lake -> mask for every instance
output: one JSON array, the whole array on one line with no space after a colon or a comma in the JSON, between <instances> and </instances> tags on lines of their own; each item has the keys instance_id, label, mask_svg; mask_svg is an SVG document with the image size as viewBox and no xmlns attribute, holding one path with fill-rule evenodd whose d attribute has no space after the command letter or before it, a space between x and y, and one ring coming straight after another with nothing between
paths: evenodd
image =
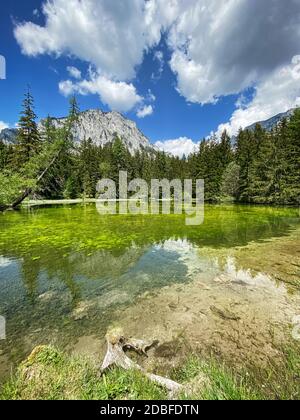
<instances>
[{"instance_id":1,"label":"lake","mask_svg":"<svg viewBox=\"0 0 300 420\"><path fill-rule=\"evenodd\" d=\"M111 215L99 215L94 204L69 206L43 207L0 214L0 315L6 318L6 340L0 340L0 380L6 377L15 366L37 345L50 343L73 352L86 353L100 359L103 353L105 332L111 324L121 324L127 332L141 338L147 335L169 344L156 353L157 358L171 360L175 342L184 336L191 346L204 350L212 350L240 360L252 358L262 362L265 354L272 358L277 346L287 339L289 328L293 328L293 318L300 315L299 297L300 259L300 217L298 209L226 205L206 206L204 224L197 226L186 226L184 216L178 215L135 216Z\"/></svg>"}]
</instances>

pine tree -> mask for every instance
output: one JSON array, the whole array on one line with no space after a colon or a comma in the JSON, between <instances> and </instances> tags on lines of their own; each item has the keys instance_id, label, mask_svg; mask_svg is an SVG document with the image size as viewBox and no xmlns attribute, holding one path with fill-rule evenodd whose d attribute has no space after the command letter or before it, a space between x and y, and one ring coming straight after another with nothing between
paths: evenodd
<instances>
[{"instance_id":1,"label":"pine tree","mask_svg":"<svg viewBox=\"0 0 300 420\"><path fill-rule=\"evenodd\" d=\"M90 138L87 140L85 139L80 146L79 151L79 176L81 180L82 184L82 189L85 196L90 197L94 197L96 193L96 184L100 176L100 165L99 154L96 146L94 146L92 141Z\"/></svg>"},{"instance_id":2,"label":"pine tree","mask_svg":"<svg viewBox=\"0 0 300 420\"><path fill-rule=\"evenodd\" d=\"M294 113L291 117L287 125L286 132L286 138L287 142L286 147L286 152L285 156L287 164L287 169L285 173L285 178L286 200L288 204L300 204L300 109L296 109Z\"/></svg>"},{"instance_id":3,"label":"pine tree","mask_svg":"<svg viewBox=\"0 0 300 420\"><path fill-rule=\"evenodd\" d=\"M253 133L248 130L240 130L237 138L237 142L236 161L240 168L239 189L239 195L238 199L242 202L251 202L251 191L250 193L251 181L250 177L251 175L251 170L253 159Z\"/></svg>"},{"instance_id":4,"label":"pine tree","mask_svg":"<svg viewBox=\"0 0 300 420\"><path fill-rule=\"evenodd\" d=\"M69 102L69 111L67 128L71 131L73 127L76 122L78 122L78 120L80 113L80 108L77 101L76 96L72 96Z\"/></svg>"},{"instance_id":5,"label":"pine tree","mask_svg":"<svg viewBox=\"0 0 300 420\"><path fill-rule=\"evenodd\" d=\"M275 165L274 146L272 135L267 133L259 127L256 127L253 138L255 146L257 144L256 151L251 152L256 155L254 155L249 172L249 180L250 184L248 189L249 199L251 202L264 204L273 202L274 184L274 169Z\"/></svg>"},{"instance_id":6,"label":"pine tree","mask_svg":"<svg viewBox=\"0 0 300 420\"><path fill-rule=\"evenodd\" d=\"M232 150L231 139L226 130L222 133L220 144L218 150L219 148L219 158L221 166L222 174L229 164L233 159L233 154Z\"/></svg>"},{"instance_id":7,"label":"pine tree","mask_svg":"<svg viewBox=\"0 0 300 420\"><path fill-rule=\"evenodd\" d=\"M42 122L42 137L43 141L49 144L53 143L55 140L56 135L56 131L55 127L53 123L53 119L48 115L46 119Z\"/></svg>"},{"instance_id":8,"label":"pine tree","mask_svg":"<svg viewBox=\"0 0 300 420\"><path fill-rule=\"evenodd\" d=\"M25 164L35 155L40 151L41 144L41 140L36 121L37 116L34 111L34 100L29 88L25 95L23 103L23 110L22 110L18 125L17 142L15 153L14 163L17 168Z\"/></svg>"},{"instance_id":9,"label":"pine tree","mask_svg":"<svg viewBox=\"0 0 300 420\"><path fill-rule=\"evenodd\" d=\"M121 139L117 136L116 137L112 145L112 158L111 156L112 162L112 179L116 182L118 182L119 178L119 172L122 171L127 171L128 167L128 163L129 153Z\"/></svg>"},{"instance_id":10,"label":"pine tree","mask_svg":"<svg viewBox=\"0 0 300 420\"><path fill-rule=\"evenodd\" d=\"M10 145L6 145L3 141L0 140L0 171L2 171L10 166L14 151L13 148L14 147Z\"/></svg>"},{"instance_id":11,"label":"pine tree","mask_svg":"<svg viewBox=\"0 0 300 420\"><path fill-rule=\"evenodd\" d=\"M223 197L228 197L237 200L239 192L239 187L240 167L233 160L227 167L224 172L222 178L221 189L221 193Z\"/></svg>"}]
</instances>

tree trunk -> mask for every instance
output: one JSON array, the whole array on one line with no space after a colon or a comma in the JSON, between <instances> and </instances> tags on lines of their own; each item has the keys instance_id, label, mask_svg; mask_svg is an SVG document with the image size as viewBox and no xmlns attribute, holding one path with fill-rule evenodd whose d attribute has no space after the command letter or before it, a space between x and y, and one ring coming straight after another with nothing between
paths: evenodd
<instances>
[{"instance_id":1,"label":"tree trunk","mask_svg":"<svg viewBox=\"0 0 300 420\"><path fill-rule=\"evenodd\" d=\"M15 209L33 192L33 188L27 188L10 206L6 206L6 209L11 208L11 209ZM37 183L39 183L44 177L55 162L59 156L60 152L60 150L54 157L51 161L50 163L37 179Z\"/></svg>"},{"instance_id":2,"label":"tree trunk","mask_svg":"<svg viewBox=\"0 0 300 420\"><path fill-rule=\"evenodd\" d=\"M132 350L140 354L147 355L147 351L152 347L158 344L158 341L154 341L150 343L143 342L142 340L126 339L123 335L122 331L116 328L115 330L109 331L106 336L107 344L107 352L101 367L100 373L103 374L108 369L112 367L119 367L125 370L138 370L150 380L162 387L166 388L169 393L170 399L174 399L183 389L182 385L167 378L152 374L147 372L139 365L133 361L125 354L125 350Z\"/></svg>"}]
</instances>

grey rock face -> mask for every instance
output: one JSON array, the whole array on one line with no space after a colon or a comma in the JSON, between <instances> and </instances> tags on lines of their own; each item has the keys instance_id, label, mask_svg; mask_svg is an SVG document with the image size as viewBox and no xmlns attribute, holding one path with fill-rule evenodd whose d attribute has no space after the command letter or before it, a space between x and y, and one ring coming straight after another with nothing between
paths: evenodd
<instances>
[{"instance_id":1,"label":"grey rock face","mask_svg":"<svg viewBox=\"0 0 300 420\"><path fill-rule=\"evenodd\" d=\"M124 144L132 154L139 150L153 150L153 148L149 141L137 127L136 123L115 112L104 113L100 110L90 110L80 113L79 119L73 130L73 134L75 143L79 143L86 139L91 139L95 145L102 146L111 143L118 137L122 140ZM5 129L0 132L0 140L4 141L7 144L15 144L17 131L16 129ZM66 118L53 118L53 122L56 127L60 127L66 122ZM43 130L43 119L38 126L41 131Z\"/></svg>"},{"instance_id":2,"label":"grey rock face","mask_svg":"<svg viewBox=\"0 0 300 420\"><path fill-rule=\"evenodd\" d=\"M296 110L292 109L288 111L287 112L278 114L275 116L267 120L252 124L252 125L246 128L247 129L251 131L255 129L256 124L260 124L265 130L270 131L282 120L285 118L289 118L293 113Z\"/></svg>"},{"instance_id":3,"label":"grey rock face","mask_svg":"<svg viewBox=\"0 0 300 420\"><path fill-rule=\"evenodd\" d=\"M88 110L80 114L78 121L74 126L73 133L75 143L79 143L86 139L91 139L95 145L102 146L111 143L118 137L122 140L124 144L132 154L139 150L146 150L151 148L151 145L149 141L137 127L135 123L116 112L105 113L99 110ZM60 119L53 119L54 125L58 127L62 126L66 120L64 117Z\"/></svg>"},{"instance_id":4,"label":"grey rock face","mask_svg":"<svg viewBox=\"0 0 300 420\"><path fill-rule=\"evenodd\" d=\"M0 133L0 141L3 141L3 143L8 145L10 144L14 144L16 140L17 132L17 130L16 129L12 129L6 128L7 129L3 129Z\"/></svg>"}]
</instances>

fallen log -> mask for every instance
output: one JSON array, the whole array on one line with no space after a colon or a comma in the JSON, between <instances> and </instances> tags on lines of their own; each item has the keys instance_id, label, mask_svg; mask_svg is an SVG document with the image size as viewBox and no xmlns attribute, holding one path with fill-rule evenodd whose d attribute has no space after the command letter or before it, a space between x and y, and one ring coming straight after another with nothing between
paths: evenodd
<instances>
[{"instance_id":1,"label":"fallen log","mask_svg":"<svg viewBox=\"0 0 300 420\"><path fill-rule=\"evenodd\" d=\"M146 355L149 350L154 346L158 344L158 340L148 343L142 340L126 339L121 329L115 329L108 332L106 336L107 346L107 352L101 367L101 375L108 369L112 367L118 367L127 370L137 370L143 373L148 379L165 388L168 390L170 398L174 398L183 388L180 384L164 377L149 373L143 368L128 357L125 352L127 350L132 350L139 354Z\"/></svg>"},{"instance_id":2,"label":"fallen log","mask_svg":"<svg viewBox=\"0 0 300 420\"><path fill-rule=\"evenodd\" d=\"M15 209L33 192L33 188L27 188L8 208ZM54 164L58 158L60 154L61 151L59 150L57 154L55 155L47 166L38 177L36 181L37 185L43 179L50 169Z\"/></svg>"}]
</instances>

